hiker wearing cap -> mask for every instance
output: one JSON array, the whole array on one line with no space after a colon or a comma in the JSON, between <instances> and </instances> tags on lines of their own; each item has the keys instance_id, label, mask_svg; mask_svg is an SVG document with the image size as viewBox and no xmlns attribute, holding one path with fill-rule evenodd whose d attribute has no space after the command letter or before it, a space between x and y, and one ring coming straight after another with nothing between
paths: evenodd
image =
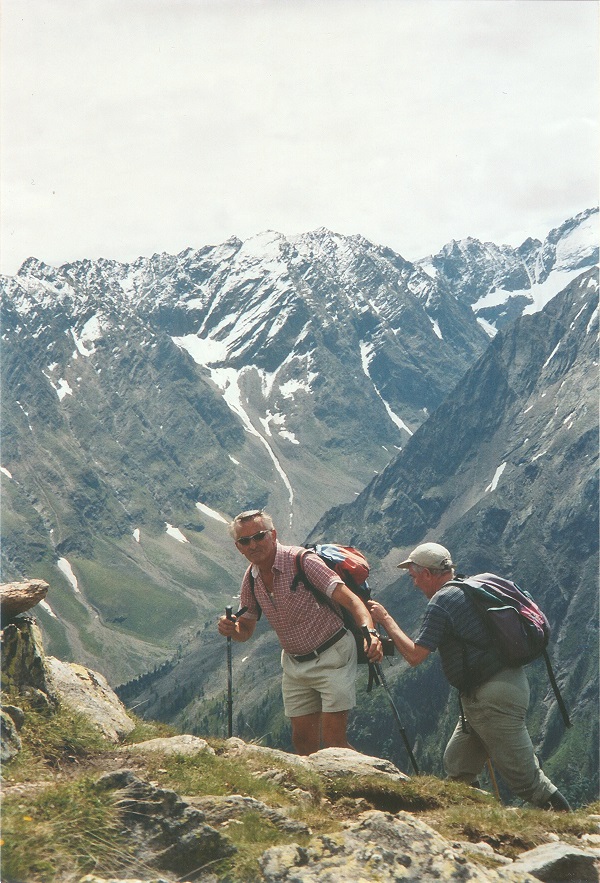
<instances>
[{"instance_id":1,"label":"hiker wearing cap","mask_svg":"<svg viewBox=\"0 0 600 883\"><path fill-rule=\"evenodd\" d=\"M529 686L523 667L507 668L494 650L484 624L467 594L458 586L446 584L453 579L455 571L450 552L438 543L425 543L416 547L398 567L407 570L415 585L429 600L420 629L414 641L404 632L381 604L369 600L368 605L374 620L384 627L401 655L413 666L420 665L434 650L439 650L444 673L448 681L459 690L462 714L444 752L444 768L449 778L474 784L490 757L510 789L521 798L539 807L570 810L566 800L540 768L525 722L529 701Z\"/></svg>"},{"instance_id":2,"label":"hiker wearing cap","mask_svg":"<svg viewBox=\"0 0 600 883\"><path fill-rule=\"evenodd\" d=\"M296 558L302 547L280 545L272 518L261 509L239 514L230 524L230 532L238 549L250 563L241 585L240 605L247 611L232 620L222 616L218 624L219 633L238 642L247 641L252 635L262 609L276 633L282 647L282 689L285 713L291 722L293 744L298 754L307 755L325 747L349 747L346 735L348 712L356 704L355 683L357 671L357 651L354 637L341 623L340 616L325 603L321 606L301 581L291 590L296 574ZM303 559L303 568L313 587L349 611L359 626L367 625L373 639L366 651L370 661L380 662L383 652L370 612L365 605L316 554L307 553Z\"/></svg>"}]
</instances>

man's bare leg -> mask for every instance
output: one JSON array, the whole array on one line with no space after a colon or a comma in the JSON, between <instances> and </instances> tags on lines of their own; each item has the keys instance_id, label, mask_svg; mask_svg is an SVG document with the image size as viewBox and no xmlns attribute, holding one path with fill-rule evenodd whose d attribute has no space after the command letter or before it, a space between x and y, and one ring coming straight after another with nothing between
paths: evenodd
<instances>
[{"instance_id":1,"label":"man's bare leg","mask_svg":"<svg viewBox=\"0 0 600 883\"><path fill-rule=\"evenodd\" d=\"M307 755L318 751L320 747L321 729L321 711L291 718L292 736L292 741L296 752L300 755Z\"/></svg>"},{"instance_id":2,"label":"man's bare leg","mask_svg":"<svg viewBox=\"0 0 600 883\"><path fill-rule=\"evenodd\" d=\"M323 747L342 747L349 748L353 747L348 743L346 734L348 715L348 711L330 713L317 712L306 715L291 718L292 734L292 739L295 750L300 755L307 755L320 750L322 740Z\"/></svg>"},{"instance_id":3,"label":"man's bare leg","mask_svg":"<svg viewBox=\"0 0 600 883\"><path fill-rule=\"evenodd\" d=\"M346 734L348 717L348 711L343 711L332 713L322 713L321 724L323 747L338 747L351 748L352 746L348 743Z\"/></svg>"}]
</instances>

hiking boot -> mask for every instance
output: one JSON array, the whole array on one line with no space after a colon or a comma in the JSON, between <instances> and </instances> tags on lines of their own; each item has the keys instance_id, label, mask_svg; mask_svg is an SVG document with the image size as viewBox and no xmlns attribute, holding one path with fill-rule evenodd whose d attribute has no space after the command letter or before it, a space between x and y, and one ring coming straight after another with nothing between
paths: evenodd
<instances>
[{"instance_id":1,"label":"hiking boot","mask_svg":"<svg viewBox=\"0 0 600 883\"><path fill-rule=\"evenodd\" d=\"M550 796L548 804L546 804L545 808L561 812L572 812L572 809L565 797L557 790Z\"/></svg>"}]
</instances>

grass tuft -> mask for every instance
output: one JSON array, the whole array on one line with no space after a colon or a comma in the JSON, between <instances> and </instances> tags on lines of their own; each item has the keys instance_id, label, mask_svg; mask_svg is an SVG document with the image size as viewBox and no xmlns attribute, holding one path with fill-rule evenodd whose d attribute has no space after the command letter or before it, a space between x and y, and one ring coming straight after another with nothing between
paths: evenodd
<instances>
[{"instance_id":1,"label":"grass tuft","mask_svg":"<svg viewBox=\"0 0 600 883\"><path fill-rule=\"evenodd\" d=\"M3 871L7 879L32 883L45 883L49 880L68 880L93 871L109 877L117 875L131 864L126 842L120 832L120 827L110 794L101 794L96 791L91 778L83 777L70 782L50 785L32 796L22 793L9 794L3 801Z\"/></svg>"},{"instance_id":2,"label":"grass tuft","mask_svg":"<svg viewBox=\"0 0 600 883\"><path fill-rule=\"evenodd\" d=\"M62 704L55 709L40 710L29 697L22 695L17 697L3 695L3 704L13 704L21 708L25 714L25 721L19 734L22 742L22 749L10 764L8 775L10 781L29 780L35 772L43 778L44 771L49 772L77 762L104 751L109 747L104 737L83 715Z\"/></svg>"}]
</instances>

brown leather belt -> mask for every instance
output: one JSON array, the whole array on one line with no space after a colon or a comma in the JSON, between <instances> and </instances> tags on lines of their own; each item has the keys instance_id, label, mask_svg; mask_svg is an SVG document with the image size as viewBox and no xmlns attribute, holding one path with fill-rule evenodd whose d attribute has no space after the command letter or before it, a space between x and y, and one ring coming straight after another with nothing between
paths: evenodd
<instances>
[{"instance_id":1,"label":"brown leather belt","mask_svg":"<svg viewBox=\"0 0 600 883\"><path fill-rule=\"evenodd\" d=\"M294 655L290 654L295 661L300 662L310 661L317 658L322 653L331 647L341 639L346 634L347 628L343 627L317 648L309 653L301 655Z\"/></svg>"}]
</instances>

